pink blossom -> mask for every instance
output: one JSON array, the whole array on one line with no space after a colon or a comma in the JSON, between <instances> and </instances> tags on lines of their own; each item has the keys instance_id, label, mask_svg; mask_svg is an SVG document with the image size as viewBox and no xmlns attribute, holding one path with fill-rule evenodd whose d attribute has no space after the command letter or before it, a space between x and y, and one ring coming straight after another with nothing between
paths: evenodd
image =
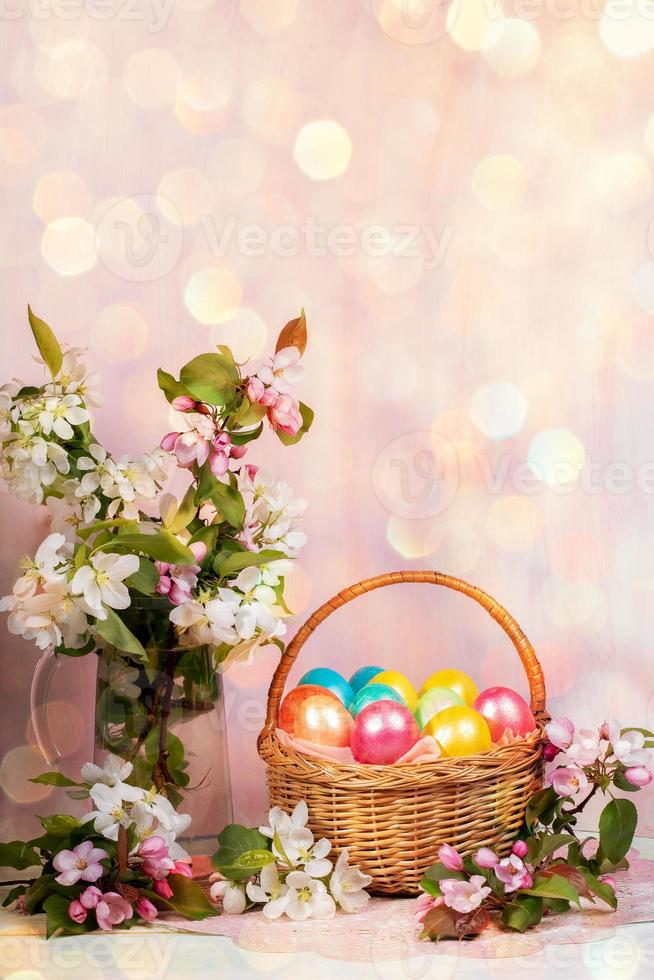
<instances>
[{"instance_id":1,"label":"pink blossom","mask_svg":"<svg viewBox=\"0 0 654 980\"><path fill-rule=\"evenodd\" d=\"M96 885L90 885L79 895L79 901L85 909L92 909L96 908L98 903L102 898L102 892Z\"/></svg>"},{"instance_id":2,"label":"pink blossom","mask_svg":"<svg viewBox=\"0 0 654 980\"><path fill-rule=\"evenodd\" d=\"M200 565L171 565L167 563L156 561L155 564L160 574L160 578L156 588L158 594L167 596L173 604L179 605L189 600L192 590L197 583L197 575L200 571Z\"/></svg>"},{"instance_id":3,"label":"pink blossom","mask_svg":"<svg viewBox=\"0 0 654 980\"><path fill-rule=\"evenodd\" d=\"M437 851L439 860L448 870L459 871L463 871L463 861L456 849L446 844L442 844Z\"/></svg>"},{"instance_id":4,"label":"pink blossom","mask_svg":"<svg viewBox=\"0 0 654 980\"><path fill-rule=\"evenodd\" d=\"M551 762L562 751L556 746L552 742L547 742L544 747L543 752L543 758L545 762Z\"/></svg>"},{"instance_id":5,"label":"pink blossom","mask_svg":"<svg viewBox=\"0 0 654 980\"><path fill-rule=\"evenodd\" d=\"M169 899L173 894L172 888L165 879L162 880L154 880L153 889L158 896L164 899Z\"/></svg>"},{"instance_id":6,"label":"pink blossom","mask_svg":"<svg viewBox=\"0 0 654 980\"><path fill-rule=\"evenodd\" d=\"M269 408L268 413L268 418L271 426L274 431L280 430L289 435L296 435L303 425L299 407L299 402L289 394L280 394L274 405Z\"/></svg>"},{"instance_id":7,"label":"pink blossom","mask_svg":"<svg viewBox=\"0 0 654 980\"><path fill-rule=\"evenodd\" d=\"M171 873L179 874L185 877L192 878L193 876L192 868L190 864L186 862L182 861L176 861L172 870Z\"/></svg>"},{"instance_id":8,"label":"pink blossom","mask_svg":"<svg viewBox=\"0 0 654 980\"><path fill-rule=\"evenodd\" d=\"M166 452L171 452L174 448L177 439L179 435L179 432L170 432L162 438L160 444L160 448Z\"/></svg>"},{"instance_id":9,"label":"pink blossom","mask_svg":"<svg viewBox=\"0 0 654 980\"><path fill-rule=\"evenodd\" d=\"M232 445L230 454L231 458L236 459L240 459L246 454L248 446L244 445Z\"/></svg>"},{"instance_id":10,"label":"pink blossom","mask_svg":"<svg viewBox=\"0 0 654 980\"><path fill-rule=\"evenodd\" d=\"M573 796L585 791L589 785L588 779L582 769L575 766L567 766L555 769L550 776L550 781L556 793L560 796Z\"/></svg>"},{"instance_id":11,"label":"pink blossom","mask_svg":"<svg viewBox=\"0 0 654 980\"><path fill-rule=\"evenodd\" d=\"M202 541L196 541L198 542L193 542L188 546L195 558L198 565L202 563L206 557L207 553L207 545Z\"/></svg>"},{"instance_id":12,"label":"pink blossom","mask_svg":"<svg viewBox=\"0 0 654 980\"><path fill-rule=\"evenodd\" d=\"M617 884L614 878L610 875L604 875L599 877L599 881L608 885L615 891Z\"/></svg>"},{"instance_id":13,"label":"pink blossom","mask_svg":"<svg viewBox=\"0 0 654 980\"><path fill-rule=\"evenodd\" d=\"M71 920L79 924L84 922L86 919L88 914L86 909L79 900L74 900L70 902L68 909L68 914Z\"/></svg>"},{"instance_id":14,"label":"pink blossom","mask_svg":"<svg viewBox=\"0 0 654 980\"><path fill-rule=\"evenodd\" d=\"M484 869L489 869L493 868L498 864L500 859L490 848L482 847L476 853L473 859L477 866Z\"/></svg>"},{"instance_id":15,"label":"pink blossom","mask_svg":"<svg viewBox=\"0 0 654 980\"><path fill-rule=\"evenodd\" d=\"M96 907L95 911L97 923L100 928L106 931L111 931L112 927L132 918L133 914L133 909L130 903L117 892L105 892Z\"/></svg>"},{"instance_id":16,"label":"pink blossom","mask_svg":"<svg viewBox=\"0 0 654 980\"><path fill-rule=\"evenodd\" d=\"M527 843L523 840L518 840L514 842L512 848L512 852L520 858L524 858L528 852L528 847Z\"/></svg>"},{"instance_id":17,"label":"pink blossom","mask_svg":"<svg viewBox=\"0 0 654 980\"><path fill-rule=\"evenodd\" d=\"M514 891L520 888L526 888L531 887L532 881L531 875L521 858L515 854L511 854L509 857L502 859L495 868L495 873L498 879L504 884L506 892Z\"/></svg>"},{"instance_id":18,"label":"pink blossom","mask_svg":"<svg viewBox=\"0 0 654 980\"><path fill-rule=\"evenodd\" d=\"M182 395L174 398L170 406L175 410L181 412L188 412L195 411L197 403L195 399L186 395Z\"/></svg>"},{"instance_id":19,"label":"pink blossom","mask_svg":"<svg viewBox=\"0 0 654 980\"><path fill-rule=\"evenodd\" d=\"M143 919L150 922L157 918L158 914L158 910L154 904L146 898L141 897L136 902L135 908L137 914Z\"/></svg>"},{"instance_id":20,"label":"pink blossom","mask_svg":"<svg viewBox=\"0 0 654 980\"><path fill-rule=\"evenodd\" d=\"M600 727L599 732L599 738L602 740L610 740L609 729L609 723L605 720Z\"/></svg>"},{"instance_id":21,"label":"pink blossom","mask_svg":"<svg viewBox=\"0 0 654 980\"><path fill-rule=\"evenodd\" d=\"M563 750L567 749L571 744L574 738L575 728L571 720L564 717L553 720L545 725L545 730L549 740L556 747Z\"/></svg>"},{"instance_id":22,"label":"pink blossom","mask_svg":"<svg viewBox=\"0 0 654 980\"><path fill-rule=\"evenodd\" d=\"M572 743L567 749L567 756L579 765L589 765L595 762L600 752L599 734L589 729L581 729L576 734Z\"/></svg>"},{"instance_id":23,"label":"pink blossom","mask_svg":"<svg viewBox=\"0 0 654 980\"><path fill-rule=\"evenodd\" d=\"M178 465L184 468L189 468L197 463L200 467L205 463L209 455L210 449L210 443L196 428L187 432L179 433L175 442L172 450L178 461Z\"/></svg>"},{"instance_id":24,"label":"pink blossom","mask_svg":"<svg viewBox=\"0 0 654 980\"><path fill-rule=\"evenodd\" d=\"M155 835L141 842L137 850L137 856L143 859L142 867L143 873L157 881L165 879L176 863L169 857L167 842L161 837Z\"/></svg>"},{"instance_id":25,"label":"pink blossom","mask_svg":"<svg viewBox=\"0 0 654 980\"><path fill-rule=\"evenodd\" d=\"M256 376L252 376L247 379L246 392L248 399L253 403L258 403L264 391L264 386L262 381Z\"/></svg>"},{"instance_id":26,"label":"pink blossom","mask_svg":"<svg viewBox=\"0 0 654 980\"><path fill-rule=\"evenodd\" d=\"M435 897L425 894L421 894L416 902L416 908L414 914L414 919L418 924L422 924L426 916L432 909L444 904L444 900L442 896Z\"/></svg>"},{"instance_id":27,"label":"pink blossom","mask_svg":"<svg viewBox=\"0 0 654 980\"><path fill-rule=\"evenodd\" d=\"M254 481L259 469L258 465L252 464L246 464L245 467L246 475L250 481Z\"/></svg>"},{"instance_id":28,"label":"pink blossom","mask_svg":"<svg viewBox=\"0 0 654 980\"><path fill-rule=\"evenodd\" d=\"M479 907L486 896L490 893L491 889L486 884L485 878L480 875L472 875L469 880L448 879L441 880L439 884L442 892L445 905L461 913L468 913Z\"/></svg>"},{"instance_id":29,"label":"pink blossom","mask_svg":"<svg viewBox=\"0 0 654 980\"><path fill-rule=\"evenodd\" d=\"M625 770L625 777L633 786L643 787L649 785L654 777L651 771L646 766L638 766L634 767L631 767Z\"/></svg>"},{"instance_id":30,"label":"pink blossom","mask_svg":"<svg viewBox=\"0 0 654 980\"><path fill-rule=\"evenodd\" d=\"M61 873L54 879L59 883L66 886L74 884L80 880L92 882L98 880L105 871L99 862L108 857L108 853L102 849L94 847L92 841L84 841L71 850L62 850L55 855L53 862L55 869Z\"/></svg>"},{"instance_id":31,"label":"pink blossom","mask_svg":"<svg viewBox=\"0 0 654 980\"><path fill-rule=\"evenodd\" d=\"M277 351L269 363L262 366L258 371L258 378L266 384L273 386L280 392L288 392L291 386L300 380L304 372L302 367L299 363L301 356L299 349L294 346L284 348Z\"/></svg>"}]
</instances>

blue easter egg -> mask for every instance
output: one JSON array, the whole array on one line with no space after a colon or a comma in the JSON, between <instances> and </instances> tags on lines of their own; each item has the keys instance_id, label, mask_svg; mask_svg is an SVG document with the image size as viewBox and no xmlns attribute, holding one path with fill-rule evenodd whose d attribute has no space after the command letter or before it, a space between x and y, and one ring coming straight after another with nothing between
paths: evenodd
<instances>
[{"instance_id":1,"label":"blue easter egg","mask_svg":"<svg viewBox=\"0 0 654 980\"><path fill-rule=\"evenodd\" d=\"M342 701L346 708L350 706L354 693L350 685L341 674L330 668L324 667L320 667L309 670L300 680L298 686L307 684L318 685L330 691L334 694Z\"/></svg>"},{"instance_id":2,"label":"blue easter egg","mask_svg":"<svg viewBox=\"0 0 654 980\"><path fill-rule=\"evenodd\" d=\"M406 706L406 702L400 693L388 685L381 683L370 683L359 690L350 706L350 711L355 719L359 712L370 704L381 700L392 701Z\"/></svg>"},{"instance_id":3,"label":"blue easter egg","mask_svg":"<svg viewBox=\"0 0 654 980\"><path fill-rule=\"evenodd\" d=\"M382 672L383 668L369 665L360 668L350 677L349 682L352 689L355 694L378 674Z\"/></svg>"}]
</instances>

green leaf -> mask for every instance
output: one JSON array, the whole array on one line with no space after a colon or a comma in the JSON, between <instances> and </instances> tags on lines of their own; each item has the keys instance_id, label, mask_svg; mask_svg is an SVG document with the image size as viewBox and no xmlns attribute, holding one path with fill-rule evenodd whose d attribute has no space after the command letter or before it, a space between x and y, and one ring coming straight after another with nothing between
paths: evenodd
<instances>
[{"instance_id":1,"label":"green leaf","mask_svg":"<svg viewBox=\"0 0 654 980\"><path fill-rule=\"evenodd\" d=\"M160 578L158 570L152 561L142 557L139 557L139 570L125 580L126 585L135 589L145 595L152 596L155 592Z\"/></svg>"},{"instance_id":2,"label":"green leaf","mask_svg":"<svg viewBox=\"0 0 654 980\"><path fill-rule=\"evenodd\" d=\"M638 792L641 787L634 785L626 778L624 770L617 770L614 775L613 780L614 785L620 790L628 792Z\"/></svg>"},{"instance_id":3,"label":"green leaf","mask_svg":"<svg viewBox=\"0 0 654 980\"><path fill-rule=\"evenodd\" d=\"M104 607L108 617L104 620L97 620L94 629L101 637L113 646L120 650L131 653L144 662L148 660L146 652L141 643L120 618L110 607Z\"/></svg>"},{"instance_id":4,"label":"green leaf","mask_svg":"<svg viewBox=\"0 0 654 980\"><path fill-rule=\"evenodd\" d=\"M180 382L186 387L193 397L212 405L226 405L233 399L241 380L240 373L233 360L220 353L207 353L196 357L181 368L180 375Z\"/></svg>"},{"instance_id":5,"label":"green leaf","mask_svg":"<svg viewBox=\"0 0 654 980\"><path fill-rule=\"evenodd\" d=\"M633 802L627 799L615 799L608 803L604 808L600 816L599 824L600 846L605 857L614 864L620 861L627 853L632 843L637 823L637 811Z\"/></svg>"},{"instance_id":6,"label":"green leaf","mask_svg":"<svg viewBox=\"0 0 654 980\"><path fill-rule=\"evenodd\" d=\"M425 877L421 880L420 885L421 889L429 895L433 897L438 897L442 894L438 882Z\"/></svg>"},{"instance_id":7,"label":"green leaf","mask_svg":"<svg viewBox=\"0 0 654 980\"><path fill-rule=\"evenodd\" d=\"M225 827L218 836L219 848L212 857L212 865L222 873L224 868L237 867L239 861L244 854L266 850L270 853L271 841L255 828L250 828L237 824L230 824Z\"/></svg>"},{"instance_id":8,"label":"green leaf","mask_svg":"<svg viewBox=\"0 0 654 980\"><path fill-rule=\"evenodd\" d=\"M80 821L75 817L69 814L54 814L40 819L42 827L46 832L46 834L64 838L69 836L71 832L81 826Z\"/></svg>"},{"instance_id":9,"label":"green leaf","mask_svg":"<svg viewBox=\"0 0 654 980\"><path fill-rule=\"evenodd\" d=\"M564 899L578 905L580 904L578 891L566 878L554 873L551 877L544 878L537 875L531 888L527 889L520 889L519 894L525 894L545 898L553 898Z\"/></svg>"},{"instance_id":10,"label":"green leaf","mask_svg":"<svg viewBox=\"0 0 654 980\"><path fill-rule=\"evenodd\" d=\"M227 577L236 574L245 568L254 566L257 567L266 565L274 561L286 558L286 556L283 552L270 549L265 549L259 552L253 552L245 551L235 553L219 561L219 555L214 562L214 569L221 578Z\"/></svg>"},{"instance_id":11,"label":"green leaf","mask_svg":"<svg viewBox=\"0 0 654 980\"><path fill-rule=\"evenodd\" d=\"M100 531L115 527L131 527L134 532L138 532L138 522L133 520L129 520L125 518L115 518L95 522L88 526L77 529L77 536L84 539L87 539L94 534ZM113 541L113 538L108 539Z\"/></svg>"},{"instance_id":12,"label":"green leaf","mask_svg":"<svg viewBox=\"0 0 654 980\"><path fill-rule=\"evenodd\" d=\"M163 899L154 892L144 889L141 893L158 905L163 905L190 920L201 920L218 914L217 910L209 901L200 885L192 879L183 875L172 873L166 879L174 894L168 899Z\"/></svg>"},{"instance_id":13,"label":"green leaf","mask_svg":"<svg viewBox=\"0 0 654 980\"><path fill-rule=\"evenodd\" d=\"M302 437L311 427L314 417L314 411L301 401L299 404L300 414L302 418L302 425L299 431L294 435L290 435L279 430L276 431L277 436L284 445L293 445L300 441Z\"/></svg>"},{"instance_id":14,"label":"green leaf","mask_svg":"<svg viewBox=\"0 0 654 980\"><path fill-rule=\"evenodd\" d=\"M244 880L256 874L267 864L272 863L275 859L270 849L262 848L247 851L242 854L231 864L220 864L220 872L224 877L234 881Z\"/></svg>"},{"instance_id":15,"label":"green leaf","mask_svg":"<svg viewBox=\"0 0 654 980\"><path fill-rule=\"evenodd\" d=\"M72 898L56 893L49 896L42 905L47 916L46 925L46 939L61 934L69 934L78 935L91 931L94 927L93 919L89 917L82 923L75 923L67 913Z\"/></svg>"},{"instance_id":16,"label":"green leaf","mask_svg":"<svg viewBox=\"0 0 654 980\"><path fill-rule=\"evenodd\" d=\"M195 503L195 487L192 483L187 490L184 497L181 502L174 517L168 526L169 529L174 535L186 529L197 513L197 506Z\"/></svg>"},{"instance_id":17,"label":"green leaf","mask_svg":"<svg viewBox=\"0 0 654 980\"><path fill-rule=\"evenodd\" d=\"M528 803L525 817L526 827L532 827L536 824L541 821L541 817L548 815L548 811L552 810L560 799L552 787L548 787L539 791L532 796ZM549 823L550 821L543 820L542 823Z\"/></svg>"},{"instance_id":18,"label":"green leaf","mask_svg":"<svg viewBox=\"0 0 654 980\"><path fill-rule=\"evenodd\" d=\"M267 407L257 403L252 403L244 396L242 403L231 418L231 424L243 427L247 427L255 425L261 421L267 415Z\"/></svg>"},{"instance_id":19,"label":"green leaf","mask_svg":"<svg viewBox=\"0 0 654 980\"><path fill-rule=\"evenodd\" d=\"M181 383L175 379L172 375L159 368L157 372L157 379L160 388L170 404L176 397L184 395L191 396L191 392Z\"/></svg>"},{"instance_id":20,"label":"green leaf","mask_svg":"<svg viewBox=\"0 0 654 980\"><path fill-rule=\"evenodd\" d=\"M505 926L521 933L540 922L543 914L543 900L535 896L529 897L519 896L505 906L502 912L502 921Z\"/></svg>"},{"instance_id":21,"label":"green leaf","mask_svg":"<svg viewBox=\"0 0 654 980\"><path fill-rule=\"evenodd\" d=\"M0 843L0 866L22 870L29 867L40 864L40 855L31 842L12 841Z\"/></svg>"},{"instance_id":22,"label":"green leaf","mask_svg":"<svg viewBox=\"0 0 654 980\"><path fill-rule=\"evenodd\" d=\"M237 445L244 445L258 438L261 434L263 430L263 423L261 422L258 426L248 431L232 431L229 433L232 444Z\"/></svg>"},{"instance_id":23,"label":"green leaf","mask_svg":"<svg viewBox=\"0 0 654 980\"><path fill-rule=\"evenodd\" d=\"M575 839L572 835L566 834L550 834L546 833L541 837L532 839L528 841L528 855L527 859L530 864L536 864L566 845L575 843Z\"/></svg>"},{"instance_id":24,"label":"green leaf","mask_svg":"<svg viewBox=\"0 0 654 980\"><path fill-rule=\"evenodd\" d=\"M53 378L58 374L62 366L63 354L60 346L48 324L33 313L28 304L28 317L32 332L41 355Z\"/></svg>"},{"instance_id":25,"label":"green leaf","mask_svg":"<svg viewBox=\"0 0 654 980\"><path fill-rule=\"evenodd\" d=\"M118 550L123 549L130 553L140 552L156 560L174 564L195 564L195 557L188 547L181 542L165 528L153 534L135 533L130 532L113 536L109 542L102 546L102 550L109 548Z\"/></svg>"},{"instance_id":26,"label":"green leaf","mask_svg":"<svg viewBox=\"0 0 654 980\"><path fill-rule=\"evenodd\" d=\"M466 880L466 876L463 872L448 870L441 862L437 862L426 870L421 886L426 881L440 881L444 879L452 878L460 880Z\"/></svg>"},{"instance_id":27,"label":"green leaf","mask_svg":"<svg viewBox=\"0 0 654 980\"><path fill-rule=\"evenodd\" d=\"M215 481L210 493L210 498L216 508L227 522L238 531L242 528L245 515L245 505L241 493L231 485Z\"/></svg>"},{"instance_id":28,"label":"green leaf","mask_svg":"<svg viewBox=\"0 0 654 980\"><path fill-rule=\"evenodd\" d=\"M7 907L17 900L20 896L24 894L27 888L27 883L25 884L20 884L10 889L2 902L2 907Z\"/></svg>"},{"instance_id":29,"label":"green leaf","mask_svg":"<svg viewBox=\"0 0 654 980\"><path fill-rule=\"evenodd\" d=\"M600 881L585 868L582 867L579 869L585 878L590 892L600 898L613 909L617 909L617 899L613 888L605 882Z\"/></svg>"},{"instance_id":30,"label":"green leaf","mask_svg":"<svg viewBox=\"0 0 654 980\"><path fill-rule=\"evenodd\" d=\"M40 784L64 787L78 786L80 784L70 779L61 773L53 771L51 771L29 779L30 782Z\"/></svg>"}]
</instances>

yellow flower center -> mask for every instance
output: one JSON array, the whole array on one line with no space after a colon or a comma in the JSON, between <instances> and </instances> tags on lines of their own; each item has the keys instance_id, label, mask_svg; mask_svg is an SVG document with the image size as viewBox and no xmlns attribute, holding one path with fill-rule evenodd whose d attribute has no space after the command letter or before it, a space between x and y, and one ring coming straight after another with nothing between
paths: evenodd
<instances>
[{"instance_id":1,"label":"yellow flower center","mask_svg":"<svg viewBox=\"0 0 654 980\"><path fill-rule=\"evenodd\" d=\"M110 581L109 577L106 573L101 571L96 571L96 579L97 583L100 588L107 585Z\"/></svg>"},{"instance_id":2,"label":"yellow flower center","mask_svg":"<svg viewBox=\"0 0 654 980\"><path fill-rule=\"evenodd\" d=\"M86 861L82 858L81 857L76 860L76 865L78 869L83 870L88 866Z\"/></svg>"},{"instance_id":3,"label":"yellow flower center","mask_svg":"<svg viewBox=\"0 0 654 980\"><path fill-rule=\"evenodd\" d=\"M308 902L311 898L311 890L307 887L303 887L305 888L300 889L298 893L298 897L300 901L304 902Z\"/></svg>"},{"instance_id":4,"label":"yellow flower center","mask_svg":"<svg viewBox=\"0 0 654 980\"><path fill-rule=\"evenodd\" d=\"M125 816L125 811L123 807L118 807L112 810L110 814L113 819L117 822L119 822L123 820Z\"/></svg>"}]
</instances>

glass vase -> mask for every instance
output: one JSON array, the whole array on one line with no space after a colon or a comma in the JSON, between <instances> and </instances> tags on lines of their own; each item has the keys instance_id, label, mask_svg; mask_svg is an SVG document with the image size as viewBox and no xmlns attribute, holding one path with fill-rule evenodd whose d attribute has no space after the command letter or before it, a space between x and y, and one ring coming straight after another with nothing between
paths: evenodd
<instances>
[{"instance_id":1,"label":"glass vase","mask_svg":"<svg viewBox=\"0 0 654 980\"><path fill-rule=\"evenodd\" d=\"M147 654L146 663L107 644L97 651L98 661L95 716L95 761L100 765L109 751L131 762L134 766L133 781L147 788L154 787L169 798L175 807L192 816L192 822L183 839L184 846L192 853L205 853L215 848L215 836L232 818L232 810L226 723L221 674L215 669L210 646L182 647L168 616L171 608L167 598L142 599L121 613L126 625L140 641Z\"/></svg>"}]
</instances>

